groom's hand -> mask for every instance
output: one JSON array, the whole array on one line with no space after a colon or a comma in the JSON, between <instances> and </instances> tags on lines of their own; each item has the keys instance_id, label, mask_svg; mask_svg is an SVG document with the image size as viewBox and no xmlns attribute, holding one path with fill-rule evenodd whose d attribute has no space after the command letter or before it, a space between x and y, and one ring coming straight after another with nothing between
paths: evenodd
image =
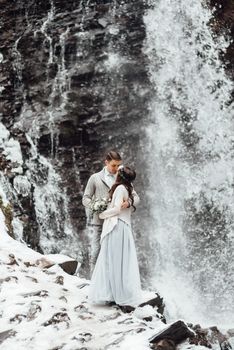
<instances>
[{"instance_id":1,"label":"groom's hand","mask_svg":"<svg viewBox=\"0 0 234 350\"><path fill-rule=\"evenodd\" d=\"M128 200L127 200L123 201L123 202L121 206L121 209L125 209L130 207L130 202L129 204Z\"/></svg>"}]
</instances>

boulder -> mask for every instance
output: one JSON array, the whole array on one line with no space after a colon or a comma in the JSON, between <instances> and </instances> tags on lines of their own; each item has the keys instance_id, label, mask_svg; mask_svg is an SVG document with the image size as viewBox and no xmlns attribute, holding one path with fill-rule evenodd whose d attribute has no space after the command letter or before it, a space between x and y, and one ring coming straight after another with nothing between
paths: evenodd
<instances>
[{"instance_id":1,"label":"boulder","mask_svg":"<svg viewBox=\"0 0 234 350\"><path fill-rule=\"evenodd\" d=\"M12 337L17 333L11 329L0 333L0 344L2 344L7 338Z\"/></svg>"},{"instance_id":2,"label":"boulder","mask_svg":"<svg viewBox=\"0 0 234 350\"><path fill-rule=\"evenodd\" d=\"M195 332L195 336L190 339L190 344L199 345L204 346L208 348L212 348L213 345L219 345L220 349L223 350L228 350L232 349L232 347L228 340L229 335L225 335L215 326L208 328L202 328L199 324L191 327Z\"/></svg>"},{"instance_id":3,"label":"boulder","mask_svg":"<svg viewBox=\"0 0 234 350\"><path fill-rule=\"evenodd\" d=\"M191 338L194 337L195 333L190 329L188 327L183 321L179 320L153 336L149 339L149 342L155 344L160 347L164 349L175 349L173 348L187 339L187 338Z\"/></svg>"},{"instance_id":4,"label":"boulder","mask_svg":"<svg viewBox=\"0 0 234 350\"><path fill-rule=\"evenodd\" d=\"M57 264L67 273L71 275L74 275L78 267L78 261L67 256L60 254L48 254L50 255L46 255L45 258L48 262L49 263L48 268L53 266L53 265Z\"/></svg>"}]
</instances>

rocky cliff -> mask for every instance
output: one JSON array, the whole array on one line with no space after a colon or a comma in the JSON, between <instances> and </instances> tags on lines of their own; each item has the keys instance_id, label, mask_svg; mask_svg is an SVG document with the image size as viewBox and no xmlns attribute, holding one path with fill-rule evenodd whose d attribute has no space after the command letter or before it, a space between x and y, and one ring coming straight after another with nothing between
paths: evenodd
<instances>
[{"instance_id":1,"label":"rocky cliff","mask_svg":"<svg viewBox=\"0 0 234 350\"><path fill-rule=\"evenodd\" d=\"M234 79L234 40L233 42L234 36L234 2L231 0L211 0L210 3L214 10L214 20L212 23L213 30L218 34L223 34L230 39L230 43L226 51L223 56L224 61L229 75Z\"/></svg>"},{"instance_id":2,"label":"rocky cliff","mask_svg":"<svg viewBox=\"0 0 234 350\"><path fill-rule=\"evenodd\" d=\"M19 143L22 154L22 172L14 171L20 164L10 162L2 151L1 162L8 183L6 187L13 202L15 214L23 225L23 237L34 249L57 251L56 240L67 241L65 222L76 236L78 242L84 241L85 215L81 202L82 192L89 175L102 167L103 154L112 147L120 150L127 162L138 164L141 158L140 135L147 109L147 103L150 92L145 59L142 48L145 35L143 16L146 6L144 1L66 1L58 0L34 1L30 0L9 2L4 0L0 4L2 17L0 46L1 60L1 121L9 132L8 141L14 139ZM54 243L47 247L48 243L40 236L48 230L51 235L46 234L49 241L53 235ZM30 186L26 192L25 183L29 178ZM9 170L5 171L7 163Z\"/></svg>"}]
</instances>

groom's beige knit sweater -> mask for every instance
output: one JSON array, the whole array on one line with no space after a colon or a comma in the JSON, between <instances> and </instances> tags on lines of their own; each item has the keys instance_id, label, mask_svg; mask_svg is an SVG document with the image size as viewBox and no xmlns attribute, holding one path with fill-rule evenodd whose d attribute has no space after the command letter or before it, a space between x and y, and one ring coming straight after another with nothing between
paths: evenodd
<instances>
[{"instance_id":1,"label":"groom's beige knit sweater","mask_svg":"<svg viewBox=\"0 0 234 350\"><path fill-rule=\"evenodd\" d=\"M109 193L109 187L106 183L105 180L105 176L104 169L99 172L94 174L90 177L86 186L82 200L83 205L86 207L87 211L88 223L94 225L101 225L103 224L103 220L99 218L98 214L94 214L92 220L90 217L90 205L93 199L100 199L104 198L108 199Z\"/></svg>"}]
</instances>

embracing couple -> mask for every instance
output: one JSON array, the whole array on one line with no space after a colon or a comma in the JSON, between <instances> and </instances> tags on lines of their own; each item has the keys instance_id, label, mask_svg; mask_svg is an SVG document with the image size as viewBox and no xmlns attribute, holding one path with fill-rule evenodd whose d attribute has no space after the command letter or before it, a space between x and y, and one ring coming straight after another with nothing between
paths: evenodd
<instances>
[{"instance_id":1,"label":"embracing couple","mask_svg":"<svg viewBox=\"0 0 234 350\"><path fill-rule=\"evenodd\" d=\"M139 198L133 187L132 182L135 180L136 174L134 170L127 166L122 165L122 160L120 154L115 151L111 151L106 155L105 162L105 167L99 172L92 175L89 179L83 195L83 205L87 208L88 216L88 226L90 231L91 245L91 268L92 274L89 293L89 302L95 304L105 304L114 302L123 308L127 306L134 307L138 305L141 300L141 288L139 270L135 246L131 228L131 214L139 202ZM106 210L104 205L98 207L98 202L101 203L104 199L108 200L108 205Z\"/></svg>"}]
</instances>

